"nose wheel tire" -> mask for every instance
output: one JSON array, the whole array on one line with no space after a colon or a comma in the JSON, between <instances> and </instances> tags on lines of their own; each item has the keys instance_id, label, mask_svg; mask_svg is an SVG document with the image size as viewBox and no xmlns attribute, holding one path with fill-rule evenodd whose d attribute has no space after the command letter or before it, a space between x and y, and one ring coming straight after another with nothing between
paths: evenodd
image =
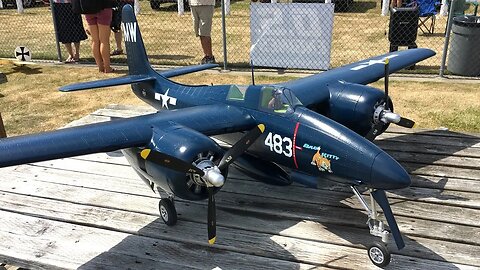
<instances>
[{"instance_id":1,"label":"nose wheel tire","mask_svg":"<svg viewBox=\"0 0 480 270\"><path fill-rule=\"evenodd\" d=\"M171 226L175 225L177 221L177 213L175 207L173 203L170 199L161 199L159 203L159 209L160 215L162 219L166 225Z\"/></svg>"},{"instance_id":2,"label":"nose wheel tire","mask_svg":"<svg viewBox=\"0 0 480 270\"><path fill-rule=\"evenodd\" d=\"M385 244L381 242L374 242L368 249L368 255L372 263L379 267L383 267L387 266L390 262L391 258L391 255L387 248Z\"/></svg>"}]
</instances>

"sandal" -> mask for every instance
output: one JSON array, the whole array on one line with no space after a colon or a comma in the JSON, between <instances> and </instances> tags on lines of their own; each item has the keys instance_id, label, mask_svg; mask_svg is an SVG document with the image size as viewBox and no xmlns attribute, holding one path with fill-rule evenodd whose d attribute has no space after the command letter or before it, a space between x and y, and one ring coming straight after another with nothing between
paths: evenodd
<instances>
[{"instance_id":1,"label":"sandal","mask_svg":"<svg viewBox=\"0 0 480 270\"><path fill-rule=\"evenodd\" d=\"M118 49L114 49L116 50L112 51L110 55L112 56L121 55L123 54L123 50Z\"/></svg>"},{"instance_id":2,"label":"sandal","mask_svg":"<svg viewBox=\"0 0 480 270\"><path fill-rule=\"evenodd\" d=\"M69 57L65 60L65 64L74 64L76 62L75 58Z\"/></svg>"},{"instance_id":3,"label":"sandal","mask_svg":"<svg viewBox=\"0 0 480 270\"><path fill-rule=\"evenodd\" d=\"M112 68L109 70L102 71L105 73L114 73L116 70L113 68Z\"/></svg>"}]
</instances>

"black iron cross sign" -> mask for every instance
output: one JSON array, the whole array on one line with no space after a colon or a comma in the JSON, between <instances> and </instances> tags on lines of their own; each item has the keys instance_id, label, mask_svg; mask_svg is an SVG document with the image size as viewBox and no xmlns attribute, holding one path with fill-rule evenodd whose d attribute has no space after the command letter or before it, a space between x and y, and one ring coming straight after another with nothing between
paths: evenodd
<instances>
[{"instance_id":1,"label":"black iron cross sign","mask_svg":"<svg viewBox=\"0 0 480 270\"><path fill-rule=\"evenodd\" d=\"M29 50L25 51L25 47L21 46L19 47L21 52L16 51L16 53L15 51L17 57L21 55L22 58L21 61L26 61L25 56L30 56L30 52L28 51Z\"/></svg>"}]
</instances>

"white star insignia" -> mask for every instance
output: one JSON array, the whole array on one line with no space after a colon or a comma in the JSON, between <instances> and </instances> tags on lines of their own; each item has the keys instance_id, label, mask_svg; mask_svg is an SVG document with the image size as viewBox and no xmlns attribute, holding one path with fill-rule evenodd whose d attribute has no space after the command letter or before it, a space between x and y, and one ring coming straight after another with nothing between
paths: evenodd
<instances>
[{"instance_id":1,"label":"white star insignia","mask_svg":"<svg viewBox=\"0 0 480 270\"><path fill-rule=\"evenodd\" d=\"M169 89L167 89L165 93L166 94L156 93L155 94L155 99L161 101L162 103L162 107L164 107L167 109L169 109L168 105L176 106L177 99L168 95L169 91Z\"/></svg>"},{"instance_id":2,"label":"white star insignia","mask_svg":"<svg viewBox=\"0 0 480 270\"><path fill-rule=\"evenodd\" d=\"M354 67L349 70L352 70L357 71L375 64L385 64L385 61L387 58L390 59L394 58L398 56L397 54L393 54L388 57L384 57L380 59L376 60L370 60L367 62L360 63L359 65Z\"/></svg>"}]
</instances>

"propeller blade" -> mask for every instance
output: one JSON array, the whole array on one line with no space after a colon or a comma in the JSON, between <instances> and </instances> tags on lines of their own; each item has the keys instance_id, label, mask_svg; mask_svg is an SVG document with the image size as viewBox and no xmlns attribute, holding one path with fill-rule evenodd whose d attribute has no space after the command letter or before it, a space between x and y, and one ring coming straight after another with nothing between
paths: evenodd
<instances>
[{"instance_id":1,"label":"propeller blade","mask_svg":"<svg viewBox=\"0 0 480 270\"><path fill-rule=\"evenodd\" d=\"M389 60L387 57L385 60L385 67L384 65L385 71L385 83L384 87L385 95L385 100L386 104L385 105L386 109L389 109L388 101L388 97L389 75Z\"/></svg>"},{"instance_id":2,"label":"propeller blade","mask_svg":"<svg viewBox=\"0 0 480 270\"><path fill-rule=\"evenodd\" d=\"M180 159L174 157L154 150L149 149L145 149L141 151L140 155L143 159L151 161L155 163L177 171L182 172L191 173L195 173L201 176L204 176L204 172L200 169L190 163L184 161Z\"/></svg>"},{"instance_id":3,"label":"propeller blade","mask_svg":"<svg viewBox=\"0 0 480 270\"><path fill-rule=\"evenodd\" d=\"M373 141L377 135L378 135L382 128L384 124L384 123L380 121L380 122L374 125L370 130L365 137L367 139L370 141Z\"/></svg>"},{"instance_id":4,"label":"propeller blade","mask_svg":"<svg viewBox=\"0 0 480 270\"><path fill-rule=\"evenodd\" d=\"M213 187L209 187L207 188L208 194L208 210L207 223L208 223L207 227L208 233L208 240L209 244L214 244L216 239L216 210L214 193L214 189Z\"/></svg>"},{"instance_id":5,"label":"propeller blade","mask_svg":"<svg viewBox=\"0 0 480 270\"><path fill-rule=\"evenodd\" d=\"M406 118L401 117L400 121L397 123L396 124L403 127L410 128L414 127L415 123L414 121Z\"/></svg>"},{"instance_id":6,"label":"propeller blade","mask_svg":"<svg viewBox=\"0 0 480 270\"><path fill-rule=\"evenodd\" d=\"M376 189L378 190L373 191L372 194L374 198L382 209L385 217L387 221L396 244L398 249L399 250L400 250L405 247L405 244L402 237L400 232L396 221L391 209L388 199L384 190Z\"/></svg>"},{"instance_id":7,"label":"propeller blade","mask_svg":"<svg viewBox=\"0 0 480 270\"><path fill-rule=\"evenodd\" d=\"M389 99L388 95L389 77L389 59L387 58L385 59L384 72L384 78L385 76L384 82L385 80L384 87L384 93L385 91L384 101L385 105L384 105L386 110L389 110ZM384 123L380 121L372 127L365 137L367 139L372 142L382 129L385 124L386 123Z\"/></svg>"},{"instance_id":8,"label":"propeller blade","mask_svg":"<svg viewBox=\"0 0 480 270\"><path fill-rule=\"evenodd\" d=\"M253 142L264 132L265 128L264 124L260 124L246 134L226 152L219 164L218 168L221 170L232 163L237 157L244 153Z\"/></svg>"}]
</instances>

